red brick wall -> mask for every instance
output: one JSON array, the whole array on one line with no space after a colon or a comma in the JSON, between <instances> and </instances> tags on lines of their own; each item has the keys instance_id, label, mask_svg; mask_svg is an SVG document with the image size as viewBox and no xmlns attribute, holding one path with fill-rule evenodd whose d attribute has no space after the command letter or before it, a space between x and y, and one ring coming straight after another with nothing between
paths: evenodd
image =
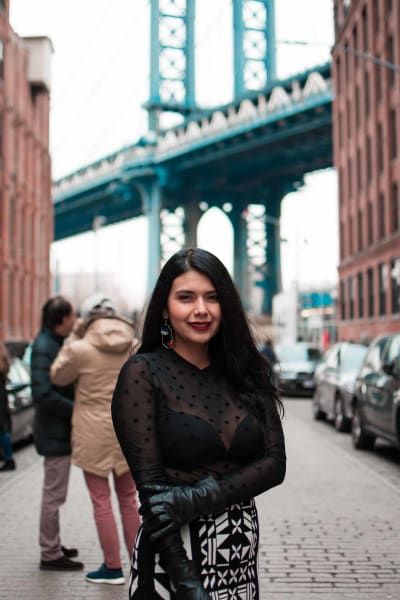
<instances>
[{"instance_id":1,"label":"red brick wall","mask_svg":"<svg viewBox=\"0 0 400 600\"><path fill-rule=\"evenodd\" d=\"M28 80L28 54L25 43L9 28L7 11L0 15L0 35L4 45L4 77L0 91L0 105L2 124L1 162L0 249L0 340L29 340L35 336L39 328L41 306L49 296L50 286L49 263L49 250L53 235L53 208L51 200L51 167L49 151L49 92L43 88L33 89Z\"/></svg>"},{"instance_id":2,"label":"red brick wall","mask_svg":"<svg viewBox=\"0 0 400 600\"><path fill-rule=\"evenodd\" d=\"M392 307L392 291L393 281L390 275L392 260L400 258L400 75L369 60L366 55L400 65L400 2L393 2L389 13L386 0L352 0L345 11L343 0L335 0L335 16L336 46L333 53L332 68L335 89L334 112L334 159L339 179L339 210L340 252L339 277L344 296L339 302L344 308L344 314L338 314L338 338L358 340L364 335L373 336L386 332L400 332L400 303ZM367 286L367 269L374 272L374 313L368 316ZM379 267L382 263L387 267L385 308L380 309ZM359 313L358 273L363 275L364 312ZM350 279L353 283L353 316L351 316ZM397 139L397 152L394 153L393 138ZM353 51L360 52L362 56L356 56ZM393 202L397 196L397 210ZM393 126L393 114L396 121Z\"/></svg>"}]
</instances>

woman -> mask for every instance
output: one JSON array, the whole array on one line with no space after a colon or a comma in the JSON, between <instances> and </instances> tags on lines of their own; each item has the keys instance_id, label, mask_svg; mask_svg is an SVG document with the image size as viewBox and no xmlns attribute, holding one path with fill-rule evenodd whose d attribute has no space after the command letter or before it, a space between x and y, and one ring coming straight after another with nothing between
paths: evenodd
<instances>
[{"instance_id":1,"label":"woman","mask_svg":"<svg viewBox=\"0 0 400 600\"><path fill-rule=\"evenodd\" d=\"M87 574L86 580L94 583L121 584L125 582L122 569L118 533L112 507L111 494L108 478L112 472L122 520L123 531L128 553L132 552L135 537L140 524L140 519L137 508L136 489L127 464L122 454L112 425L110 407L112 394L119 370L128 357L134 342L134 331L131 323L116 315L110 301L106 299L93 307L79 327L78 332L82 339L70 339L65 342L51 368L51 379L57 385L76 384L76 390L72 421L72 462L83 469L84 477L92 501L99 540L103 551L103 562L100 568Z\"/></svg>"},{"instance_id":2,"label":"woman","mask_svg":"<svg viewBox=\"0 0 400 600\"><path fill-rule=\"evenodd\" d=\"M13 451L10 433L11 423L11 418L8 403L8 396L6 386L8 373L10 366L10 359L8 351L4 343L0 342L0 447L2 451L4 463L0 468L0 472L15 470L16 466L13 456Z\"/></svg>"},{"instance_id":3,"label":"woman","mask_svg":"<svg viewBox=\"0 0 400 600\"><path fill-rule=\"evenodd\" d=\"M142 342L137 354L129 359L121 370L112 401L112 413L115 430L139 491L143 524L136 541L131 572L130 600L180 599L187 600L238 598L253 600L259 599L257 573L258 523L254 497L283 481L285 473L284 439L277 407L280 403L271 380L270 368L255 346L235 287L224 265L211 253L197 248L177 252L163 267L150 301L144 323Z\"/></svg>"}]
</instances>

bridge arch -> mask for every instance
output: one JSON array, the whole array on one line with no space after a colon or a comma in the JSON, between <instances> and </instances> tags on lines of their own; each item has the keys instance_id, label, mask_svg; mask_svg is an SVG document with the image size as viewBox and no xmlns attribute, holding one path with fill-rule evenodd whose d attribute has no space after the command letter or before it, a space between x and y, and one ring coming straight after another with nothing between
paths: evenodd
<instances>
[{"instance_id":1,"label":"bridge arch","mask_svg":"<svg viewBox=\"0 0 400 600\"><path fill-rule=\"evenodd\" d=\"M234 235L232 222L224 211L217 207L213 206L206 210L201 217L198 224L197 233L198 246L207 250L215 254L224 264L232 275L233 273L233 245Z\"/></svg>"}]
</instances>

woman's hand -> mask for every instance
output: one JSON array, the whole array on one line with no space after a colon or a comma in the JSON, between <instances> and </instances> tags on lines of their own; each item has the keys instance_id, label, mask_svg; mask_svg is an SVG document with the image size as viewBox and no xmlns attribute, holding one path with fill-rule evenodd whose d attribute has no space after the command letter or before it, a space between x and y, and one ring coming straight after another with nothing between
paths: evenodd
<instances>
[{"instance_id":1,"label":"woman's hand","mask_svg":"<svg viewBox=\"0 0 400 600\"><path fill-rule=\"evenodd\" d=\"M206 592L203 587L183 590L176 589L176 596L177 600L211 600L211 598L207 592Z\"/></svg>"},{"instance_id":2,"label":"woman's hand","mask_svg":"<svg viewBox=\"0 0 400 600\"><path fill-rule=\"evenodd\" d=\"M193 561L188 559L182 540L178 532L164 537L157 543L157 549L160 553L161 557L161 564L167 572L169 577L175 588L177 600L211 600L210 596L205 590L200 576Z\"/></svg>"},{"instance_id":3,"label":"woman's hand","mask_svg":"<svg viewBox=\"0 0 400 600\"><path fill-rule=\"evenodd\" d=\"M227 506L225 495L216 480L210 476L191 486L172 486L165 484L148 483L142 486L141 491L145 496L140 511L143 518L143 527L150 534L150 539L154 542L166 535L179 529L182 525L190 522L202 514L210 514L220 512Z\"/></svg>"}]
</instances>

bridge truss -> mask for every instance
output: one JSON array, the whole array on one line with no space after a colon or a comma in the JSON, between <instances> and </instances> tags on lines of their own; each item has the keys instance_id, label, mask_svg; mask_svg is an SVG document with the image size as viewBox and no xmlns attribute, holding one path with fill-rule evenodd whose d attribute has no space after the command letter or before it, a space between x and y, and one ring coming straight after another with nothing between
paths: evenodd
<instances>
[{"instance_id":1,"label":"bridge truss","mask_svg":"<svg viewBox=\"0 0 400 600\"><path fill-rule=\"evenodd\" d=\"M194 82L194 38L195 0L151 0L152 40L150 97L146 106L149 114L149 130L154 134L151 144L135 144L78 171L55 183L54 189L56 222L55 239L92 229L93 219L101 213L109 224L145 213L149 221L148 286L150 290L163 262L179 247L197 245L197 227L205 207L217 207L223 210L231 221L234 233L234 277L247 308L251 311L251 291L256 283L262 290L261 312L271 314L273 295L281 289L279 220L281 201L284 195L301 185L304 173L332 165L330 64L283 81L275 81L274 0L232 0L234 32L234 100L227 105L205 111L196 105ZM160 129L160 117L166 111L181 113L182 124L167 130Z\"/></svg>"}]
</instances>

